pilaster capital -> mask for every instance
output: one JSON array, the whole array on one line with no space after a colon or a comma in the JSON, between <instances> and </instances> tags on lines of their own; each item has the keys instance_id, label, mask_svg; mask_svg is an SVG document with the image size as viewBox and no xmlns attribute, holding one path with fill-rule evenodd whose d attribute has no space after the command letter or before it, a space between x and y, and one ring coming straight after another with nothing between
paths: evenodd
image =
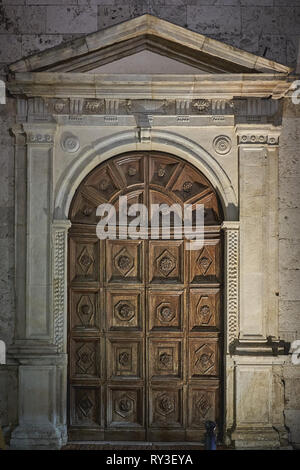
<instances>
[{"instance_id":1,"label":"pilaster capital","mask_svg":"<svg viewBox=\"0 0 300 470\"><path fill-rule=\"evenodd\" d=\"M221 229L225 231L232 230L239 230L240 226L240 222L238 221L223 221L222 226L221 224Z\"/></svg>"},{"instance_id":2,"label":"pilaster capital","mask_svg":"<svg viewBox=\"0 0 300 470\"><path fill-rule=\"evenodd\" d=\"M54 143L54 138L56 131L57 127L57 123L24 123L22 126L26 135L27 139L27 145L43 145L52 146Z\"/></svg>"},{"instance_id":3,"label":"pilaster capital","mask_svg":"<svg viewBox=\"0 0 300 470\"><path fill-rule=\"evenodd\" d=\"M54 231L56 231L63 230L67 232L71 226L71 223L69 219L54 219L52 223L52 227Z\"/></svg>"},{"instance_id":4,"label":"pilaster capital","mask_svg":"<svg viewBox=\"0 0 300 470\"><path fill-rule=\"evenodd\" d=\"M243 146L273 146L271 147L278 146L279 142L279 138L281 131L281 127L276 127L268 124L259 126L255 125L240 125L236 126L236 132L238 140L238 145Z\"/></svg>"}]
</instances>

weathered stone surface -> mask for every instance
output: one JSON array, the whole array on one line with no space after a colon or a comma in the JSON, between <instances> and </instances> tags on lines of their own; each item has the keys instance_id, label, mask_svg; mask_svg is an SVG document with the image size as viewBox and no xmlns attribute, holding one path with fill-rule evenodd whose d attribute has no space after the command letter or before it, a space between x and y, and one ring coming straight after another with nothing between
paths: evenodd
<instances>
[{"instance_id":1,"label":"weathered stone surface","mask_svg":"<svg viewBox=\"0 0 300 470\"><path fill-rule=\"evenodd\" d=\"M295 331L295 327L300 333L300 301L294 301L286 300L288 301L281 300L279 304L279 331ZM299 372L300 374L300 367Z\"/></svg>"},{"instance_id":2,"label":"weathered stone surface","mask_svg":"<svg viewBox=\"0 0 300 470\"><path fill-rule=\"evenodd\" d=\"M297 445L300 441L300 410L294 410L296 409L292 410L285 410L284 412L286 425L290 430L290 434L291 442L293 443L297 443Z\"/></svg>"},{"instance_id":3,"label":"weathered stone surface","mask_svg":"<svg viewBox=\"0 0 300 470\"><path fill-rule=\"evenodd\" d=\"M46 32L47 34L66 33L90 33L97 30L97 11L96 6L59 7L55 6L47 6L47 19Z\"/></svg>"},{"instance_id":4,"label":"weathered stone surface","mask_svg":"<svg viewBox=\"0 0 300 470\"><path fill-rule=\"evenodd\" d=\"M294 209L300 208L300 191L299 178L295 176L283 178L281 178L279 192L279 209L292 208L296 208Z\"/></svg>"},{"instance_id":5,"label":"weathered stone surface","mask_svg":"<svg viewBox=\"0 0 300 470\"><path fill-rule=\"evenodd\" d=\"M300 245L298 240L290 240L282 239L279 243L280 266L280 269L298 269L300 264Z\"/></svg>"},{"instance_id":6,"label":"weathered stone surface","mask_svg":"<svg viewBox=\"0 0 300 470\"><path fill-rule=\"evenodd\" d=\"M223 9L216 6L187 6L187 27L202 34L214 34L218 31L227 31L232 34L241 35L241 20L240 7L226 7L226 15Z\"/></svg>"},{"instance_id":7,"label":"weathered stone surface","mask_svg":"<svg viewBox=\"0 0 300 470\"><path fill-rule=\"evenodd\" d=\"M279 279L280 289L280 294L282 299L287 300L300 300L300 288L299 290L300 282L300 269L291 269L287 270L281 270Z\"/></svg>"},{"instance_id":8,"label":"weathered stone surface","mask_svg":"<svg viewBox=\"0 0 300 470\"><path fill-rule=\"evenodd\" d=\"M0 23L0 33L21 34L30 32L30 33L34 32L34 34L44 33L46 25L46 8L38 6L4 6L1 10L2 21Z\"/></svg>"},{"instance_id":9,"label":"weathered stone surface","mask_svg":"<svg viewBox=\"0 0 300 470\"><path fill-rule=\"evenodd\" d=\"M21 44L22 40L20 35L4 34L0 34L0 40L3 46L1 46L0 51L0 62L4 63L8 63L20 59L22 56L22 51Z\"/></svg>"},{"instance_id":10,"label":"weathered stone surface","mask_svg":"<svg viewBox=\"0 0 300 470\"><path fill-rule=\"evenodd\" d=\"M136 2L128 4L120 4L112 6L98 6L98 29L102 29L112 25L120 23L127 20L144 14L148 12L148 8L147 3L142 1L143 2Z\"/></svg>"},{"instance_id":11,"label":"weathered stone surface","mask_svg":"<svg viewBox=\"0 0 300 470\"><path fill-rule=\"evenodd\" d=\"M281 238L293 239L298 240L300 239L300 209L282 209L279 213L279 221L280 225L279 236Z\"/></svg>"}]
</instances>

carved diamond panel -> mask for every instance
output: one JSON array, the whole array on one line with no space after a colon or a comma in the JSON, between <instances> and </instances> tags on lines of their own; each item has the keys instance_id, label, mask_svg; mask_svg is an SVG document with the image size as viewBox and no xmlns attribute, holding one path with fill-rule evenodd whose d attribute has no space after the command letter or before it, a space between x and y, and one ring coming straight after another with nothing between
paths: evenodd
<instances>
[{"instance_id":1,"label":"carved diamond panel","mask_svg":"<svg viewBox=\"0 0 300 470\"><path fill-rule=\"evenodd\" d=\"M125 340L120 340L113 338L108 338L108 378L115 379L122 377L130 378L133 379L142 378L143 373L142 369L143 361L143 356L142 343L138 340L127 341Z\"/></svg>"},{"instance_id":2,"label":"carved diamond panel","mask_svg":"<svg viewBox=\"0 0 300 470\"><path fill-rule=\"evenodd\" d=\"M189 277L192 284L206 284L210 283L215 284L219 284L221 281L221 271L220 267L221 261L220 244L220 240L209 240L203 248L199 250L192 250L188 252L190 259L190 273Z\"/></svg>"},{"instance_id":3,"label":"carved diamond panel","mask_svg":"<svg viewBox=\"0 0 300 470\"><path fill-rule=\"evenodd\" d=\"M99 328L99 309L98 292L94 292L83 290L71 290L70 301L70 306L72 313L71 317L72 327L73 330L93 330L97 331Z\"/></svg>"},{"instance_id":4,"label":"carved diamond panel","mask_svg":"<svg viewBox=\"0 0 300 470\"><path fill-rule=\"evenodd\" d=\"M219 290L215 289L190 289L190 305L189 326L190 330L195 331L203 329L203 327L220 327L220 295Z\"/></svg>"},{"instance_id":5,"label":"carved diamond panel","mask_svg":"<svg viewBox=\"0 0 300 470\"><path fill-rule=\"evenodd\" d=\"M154 339L150 339L149 350L149 356L150 360L149 363L150 367L149 374L151 380L166 379L176 378L178 379L182 377L182 340L166 341L158 340Z\"/></svg>"},{"instance_id":6,"label":"carved diamond panel","mask_svg":"<svg viewBox=\"0 0 300 470\"><path fill-rule=\"evenodd\" d=\"M109 330L141 330L143 323L143 312L144 308L143 301L143 291L133 290L107 290L106 308L107 324Z\"/></svg>"},{"instance_id":7,"label":"carved diamond panel","mask_svg":"<svg viewBox=\"0 0 300 470\"><path fill-rule=\"evenodd\" d=\"M218 406L218 385L203 384L202 387L191 387L189 391L189 426L194 427L200 427L204 428L206 420L214 421L218 420L217 412Z\"/></svg>"},{"instance_id":8,"label":"carved diamond panel","mask_svg":"<svg viewBox=\"0 0 300 470\"><path fill-rule=\"evenodd\" d=\"M82 238L78 239L74 237L70 239L70 259L76 262L71 263L70 270L70 275L71 281L76 282L96 281L99 280L100 274L98 258L99 260L99 240L87 240L85 243Z\"/></svg>"},{"instance_id":9,"label":"carved diamond panel","mask_svg":"<svg viewBox=\"0 0 300 470\"><path fill-rule=\"evenodd\" d=\"M72 349L73 353L71 354L72 360L72 370L75 377L85 376L86 377L98 377L100 373L100 363L99 358L100 354L99 347L100 349L100 344L98 340L88 340L74 339L72 343Z\"/></svg>"},{"instance_id":10,"label":"carved diamond panel","mask_svg":"<svg viewBox=\"0 0 300 470\"><path fill-rule=\"evenodd\" d=\"M218 368L217 345L217 340L208 340L202 341L198 340L194 340L190 342L190 375L193 377L208 375L217 375Z\"/></svg>"},{"instance_id":11,"label":"carved diamond panel","mask_svg":"<svg viewBox=\"0 0 300 470\"><path fill-rule=\"evenodd\" d=\"M106 276L107 282L122 283L139 283L143 282L143 242L139 241L127 240L123 242L111 240L106 240Z\"/></svg>"},{"instance_id":12,"label":"carved diamond panel","mask_svg":"<svg viewBox=\"0 0 300 470\"><path fill-rule=\"evenodd\" d=\"M149 325L149 330L168 330L172 331L181 330L183 325L182 325L184 310L184 291L158 291L150 290L148 293Z\"/></svg>"},{"instance_id":13,"label":"carved diamond panel","mask_svg":"<svg viewBox=\"0 0 300 470\"><path fill-rule=\"evenodd\" d=\"M110 387L108 390L108 426L142 426L144 421L143 416L144 416L143 403L143 388L115 387Z\"/></svg>"},{"instance_id":14,"label":"carved diamond panel","mask_svg":"<svg viewBox=\"0 0 300 470\"><path fill-rule=\"evenodd\" d=\"M171 241L167 243L153 241L149 241L149 248L150 253L149 264L149 281L152 283L169 284L184 283L184 264L183 251L184 247L182 241Z\"/></svg>"},{"instance_id":15,"label":"carved diamond panel","mask_svg":"<svg viewBox=\"0 0 300 470\"><path fill-rule=\"evenodd\" d=\"M153 427L169 428L170 427L178 427L182 426L183 413L182 406L182 390L177 388L171 388L173 389L165 388L154 388L150 390L150 426Z\"/></svg>"},{"instance_id":16,"label":"carved diamond panel","mask_svg":"<svg viewBox=\"0 0 300 470\"><path fill-rule=\"evenodd\" d=\"M78 426L98 426L101 424L100 415L100 388L90 387L86 387L74 386L71 391L71 424Z\"/></svg>"}]
</instances>

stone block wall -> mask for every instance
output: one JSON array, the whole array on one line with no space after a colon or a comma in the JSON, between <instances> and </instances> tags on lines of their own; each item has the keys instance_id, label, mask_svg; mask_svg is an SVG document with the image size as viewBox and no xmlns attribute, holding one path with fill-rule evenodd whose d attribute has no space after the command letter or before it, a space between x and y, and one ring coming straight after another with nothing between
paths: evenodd
<instances>
[{"instance_id":1,"label":"stone block wall","mask_svg":"<svg viewBox=\"0 0 300 470\"><path fill-rule=\"evenodd\" d=\"M23 57L137 16L149 13L226 43L296 68L300 36L300 0L0 0L0 79L5 79L6 65ZM285 100L280 155L280 195L279 199L280 219L280 335L289 342L300 338L300 175L300 105L292 105L291 100ZM14 122L14 102L8 98L6 106L0 104L0 337L8 345L12 342L15 304L14 287L14 160L13 139L9 131ZM300 402L299 398L300 366L287 365L284 369L286 423L290 430L291 442L300 443ZM9 407L7 393L0 400L0 418L2 425L7 426L9 418L7 413L3 411ZM5 381L14 381L14 372L10 370Z\"/></svg>"}]
</instances>

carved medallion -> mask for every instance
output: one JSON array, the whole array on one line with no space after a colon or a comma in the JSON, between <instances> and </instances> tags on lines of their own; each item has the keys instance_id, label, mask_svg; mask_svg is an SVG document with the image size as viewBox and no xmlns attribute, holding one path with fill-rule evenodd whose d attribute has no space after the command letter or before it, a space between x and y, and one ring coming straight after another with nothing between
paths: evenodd
<instances>
[{"instance_id":1,"label":"carved medallion","mask_svg":"<svg viewBox=\"0 0 300 470\"><path fill-rule=\"evenodd\" d=\"M99 186L100 190L102 191L106 191L108 188L110 183L109 179L105 178L104 179L100 181Z\"/></svg>"},{"instance_id":2,"label":"carved medallion","mask_svg":"<svg viewBox=\"0 0 300 470\"><path fill-rule=\"evenodd\" d=\"M172 364L172 356L169 354L165 352L159 355L159 361L161 365L167 368L169 368Z\"/></svg>"},{"instance_id":3,"label":"carved medallion","mask_svg":"<svg viewBox=\"0 0 300 470\"><path fill-rule=\"evenodd\" d=\"M135 176L137 173L137 169L135 167L131 166L128 168L128 175L131 176Z\"/></svg>"},{"instance_id":4,"label":"carved medallion","mask_svg":"<svg viewBox=\"0 0 300 470\"><path fill-rule=\"evenodd\" d=\"M63 150L69 153L74 153L78 151L80 147L80 143L78 137L71 134L67 134L63 136L61 143Z\"/></svg>"},{"instance_id":5,"label":"carved medallion","mask_svg":"<svg viewBox=\"0 0 300 470\"><path fill-rule=\"evenodd\" d=\"M228 153L231 149L232 145L231 140L228 136L220 135L221 136L217 136L213 141L213 146L215 150L218 154L224 155Z\"/></svg>"},{"instance_id":6,"label":"carved medallion","mask_svg":"<svg viewBox=\"0 0 300 470\"><path fill-rule=\"evenodd\" d=\"M175 313L173 312L169 306L164 306L159 309L159 320L162 322L168 323L173 320L174 316L175 318Z\"/></svg>"},{"instance_id":7,"label":"carved medallion","mask_svg":"<svg viewBox=\"0 0 300 470\"><path fill-rule=\"evenodd\" d=\"M126 248L123 248L115 257L114 262L117 269L123 276L126 276L132 268L134 264L134 260L132 256L127 252Z\"/></svg>"},{"instance_id":8,"label":"carved medallion","mask_svg":"<svg viewBox=\"0 0 300 470\"><path fill-rule=\"evenodd\" d=\"M128 269L131 263L130 258L127 256L120 256L118 260L118 266L121 270L125 270Z\"/></svg>"},{"instance_id":9,"label":"carved medallion","mask_svg":"<svg viewBox=\"0 0 300 470\"><path fill-rule=\"evenodd\" d=\"M167 250L165 250L159 257L157 260L157 264L158 268L162 274L166 277L175 269L176 265L176 260L172 254Z\"/></svg>"},{"instance_id":10,"label":"carved medallion","mask_svg":"<svg viewBox=\"0 0 300 470\"><path fill-rule=\"evenodd\" d=\"M77 314L83 326L88 327L90 324L94 314L94 310L93 305L89 297L90 296L85 295L80 298L80 299L77 305Z\"/></svg>"},{"instance_id":11,"label":"carved medallion","mask_svg":"<svg viewBox=\"0 0 300 470\"><path fill-rule=\"evenodd\" d=\"M82 211L82 213L85 217L89 217L91 214L93 210L93 208L89 206L85 205L86 206L83 206L81 213Z\"/></svg>"},{"instance_id":12,"label":"carved medallion","mask_svg":"<svg viewBox=\"0 0 300 470\"><path fill-rule=\"evenodd\" d=\"M166 175L166 171L164 167L160 166L157 173L159 175L157 176L161 178L164 177Z\"/></svg>"},{"instance_id":13,"label":"carved medallion","mask_svg":"<svg viewBox=\"0 0 300 470\"><path fill-rule=\"evenodd\" d=\"M202 99L200 99L193 102L192 107L198 112L204 112L209 108L210 102L208 100Z\"/></svg>"},{"instance_id":14,"label":"carved medallion","mask_svg":"<svg viewBox=\"0 0 300 470\"><path fill-rule=\"evenodd\" d=\"M115 411L116 413L123 418L125 418L131 414L134 410L134 401L129 395L125 394L115 401L115 407L114 405Z\"/></svg>"},{"instance_id":15,"label":"carved medallion","mask_svg":"<svg viewBox=\"0 0 300 470\"><path fill-rule=\"evenodd\" d=\"M204 305L200 307L199 311L200 323L204 324L208 324L210 319L211 315L210 307L208 305Z\"/></svg>"},{"instance_id":16,"label":"carved medallion","mask_svg":"<svg viewBox=\"0 0 300 470\"><path fill-rule=\"evenodd\" d=\"M196 368L197 369L198 369L200 373L204 374L208 372L214 364L215 359L214 358L214 351L207 345L203 345L196 351L195 352L195 357L194 364Z\"/></svg>"},{"instance_id":17,"label":"carved medallion","mask_svg":"<svg viewBox=\"0 0 300 470\"><path fill-rule=\"evenodd\" d=\"M81 253L78 259L78 263L83 271L86 273L87 273L94 261L93 257L90 255L86 247L85 247Z\"/></svg>"},{"instance_id":18,"label":"carved medallion","mask_svg":"<svg viewBox=\"0 0 300 470\"><path fill-rule=\"evenodd\" d=\"M119 363L123 366L127 366L129 364L130 358L130 354L126 351L124 351L119 354L119 359L118 357Z\"/></svg>"},{"instance_id":19,"label":"carved medallion","mask_svg":"<svg viewBox=\"0 0 300 470\"><path fill-rule=\"evenodd\" d=\"M173 412L175 408L175 403L173 398L166 394L162 394L164 395L160 395L157 400L157 410L163 415L167 415Z\"/></svg>"},{"instance_id":20,"label":"carved medallion","mask_svg":"<svg viewBox=\"0 0 300 470\"><path fill-rule=\"evenodd\" d=\"M204 247L201 252L197 260L197 263L200 269L202 275L205 275L207 272L213 261L206 247Z\"/></svg>"},{"instance_id":21,"label":"carved medallion","mask_svg":"<svg viewBox=\"0 0 300 470\"><path fill-rule=\"evenodd\" d=\"M189 193L192 191L193 183L191 181L187 181L183 183L182 189L185 193Z\"/></svg>"},{"instance_id":22,"label":"carved medallion","mask_svg":"<svg viewBox=\"0 0 300 470\"><path fill-rule=\"evenodd\" d=\"M118 318L122 321L128 321L132 319L135 315L135 309L133 305L129 302L119 301L115 307L115 312Z\"/></svg>"}]
</instances>

